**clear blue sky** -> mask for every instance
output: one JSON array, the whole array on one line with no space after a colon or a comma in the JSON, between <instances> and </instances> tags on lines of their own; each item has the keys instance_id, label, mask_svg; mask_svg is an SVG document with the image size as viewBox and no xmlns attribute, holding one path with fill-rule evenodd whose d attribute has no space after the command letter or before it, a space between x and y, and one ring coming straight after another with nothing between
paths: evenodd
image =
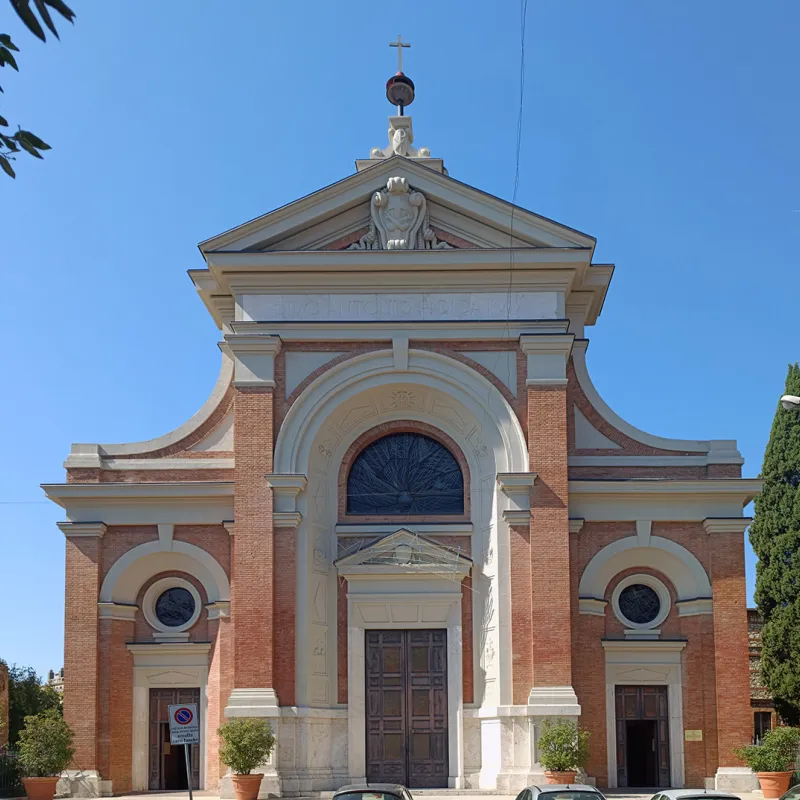
<instances>
[{"instance_id":1,"label":"clear blue sky","mask_svg":"<svg viewBox=\"0 0 800 800\"><path fill-rule=\"evenodd\" d=\"M217 376L219 335L185 273L203 265L195 243L346 176L373 145L384 145L389 109L382 89L396 62L387 44L400 33L414 45L406 54L406 70L418 87L413 112L417 143L444 157L452 176L510 200L513 189L519 65L519 3L515 0L410 3L157 0L71 0L77 23L61 23L62 41L37 42L0 0L0 26L18 41L20 74L3 69L0 113L38 134L53 147L43 162L19 158L15 183L0 176L0 237L6 340L0 413L4 457L0 465L0 656L44 671L62 666L64 538L55 525L61 510L44 502L38 483L63 480L62 462L72 442L126 442L156 436L184 422L204 401ZM788 362L800 358L797 239L800 234L799 83L800 2L784 0L755 4L736 0L530 0L519 204L597 237L596 259L618 265L603 314L590 334L589 367L606 402L631 423L661 436L738 439L748 475L757 475Z\"/></svg>"}]
</instances>

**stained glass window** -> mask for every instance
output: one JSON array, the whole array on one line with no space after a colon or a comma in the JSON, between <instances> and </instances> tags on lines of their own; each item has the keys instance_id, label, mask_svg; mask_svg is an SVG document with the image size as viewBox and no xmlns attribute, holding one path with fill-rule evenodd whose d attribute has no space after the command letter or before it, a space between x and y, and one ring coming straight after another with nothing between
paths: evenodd
<instances>
[{"instance_id":1,"label":"stained glass window","mask_svg":"<svg viewBox=\"0 0 800 800\"><path fill-rule=\"evenodd\" d=\"M621 591L618 599L619 611L629 621L636 624L647 624L653 622L661 611L661 602L658 594L652 587L642 584L633 584L626 587Z\"/></svg>"},{"instance_id":2,"label":"stained glass window","mask_svg":"<svg viewBox=\"0 0 800 800\"><path fill-rule=\"evenodd\" d=\"M158 598L155 605L155 615L162 624L169 627L177 627L189 622L195 611L195 600L190 591L182 587L173 587L163 592Z\"/></svg>"},{"instance_id":3,"label":"stained glass window","mask_svg":"<svg viewBox=\"0 0 800 800\"><path fill-rule=\"evenodd\" d=\"M388 435L368 445L357 457L349 473L347 484L347 513L359 515L405 515L440 514L451 515L464 513L464 491L463 476L458 463L450 451L439 442L427 436L409 432Z\"/></svg>"}]
</instances>

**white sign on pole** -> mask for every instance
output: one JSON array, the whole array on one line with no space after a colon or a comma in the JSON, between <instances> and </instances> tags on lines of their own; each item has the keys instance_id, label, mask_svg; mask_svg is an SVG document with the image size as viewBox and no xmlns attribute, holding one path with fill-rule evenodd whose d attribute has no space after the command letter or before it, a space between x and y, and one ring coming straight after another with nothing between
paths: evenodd
<instances>
[{"instance_id":1,"label":"white sign on pole","mask_svg":"<svg viewBox=\"0 0 800 800\"><path fill-rule=\"evenodd\" d=\"M200 743L199 717L197 704L168 705L170 737L170 743L174 745L185 744L196 744Z\"/></svg>"}]
</instances>

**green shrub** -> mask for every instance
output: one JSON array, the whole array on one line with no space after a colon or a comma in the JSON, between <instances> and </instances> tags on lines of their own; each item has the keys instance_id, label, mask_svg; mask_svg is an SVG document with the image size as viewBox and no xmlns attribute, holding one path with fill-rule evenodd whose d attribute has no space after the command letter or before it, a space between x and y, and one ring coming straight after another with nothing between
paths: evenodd
<instances>
[{"instance_id":1,"label":"green shrub","mask_svg":"<svg viewBox=\"0 0 800 800\"><path fill-rule=\"evenodd\" d=\"M736 754L755 772L787 772L792 770L800 744L800 729L789 727L777 727L764 735L762 744L749 746L737 749Z\"/></svg>"},{"instance_id":2,"label":"green shrub","mask_svg":"<svg viewBox=\"0 0 800 800\"><path fill-rule=\"evenodd\" d=\"M25 727L19 734L18 744L20 765L26 777L44 777L60 775L70 764L74 756L73 739L73 732L61 715L59 711L51 709L36 715L25 716Z\"/></svg>"},{"instance_id":3,"label":"green shrub","mask_svg":"<svg viewBox=\"0 0 800 800\"><path fill-rule=\"evenodd\" d=\"M589 752L588 742L589 732L580 728L577 723L563 718L555 719L544 718L542 722L541 731L538 738L539 762L545 770L557 772L564 771L572 771L585 766L588 760Z\"/></svg>"},{"instance_id":4,"label":"green shrub","mask_svg":"<svg viewBox=\"0 0 800 800\"><path fill-rule=\"evenodd\" d=\"M222 725L217 732L223 741L220 753L221 760L236 774L248 774L264 762L272 752L275 745L275 738L269 722L262 718L233 718Z\"/></svg>"}]
</instances>

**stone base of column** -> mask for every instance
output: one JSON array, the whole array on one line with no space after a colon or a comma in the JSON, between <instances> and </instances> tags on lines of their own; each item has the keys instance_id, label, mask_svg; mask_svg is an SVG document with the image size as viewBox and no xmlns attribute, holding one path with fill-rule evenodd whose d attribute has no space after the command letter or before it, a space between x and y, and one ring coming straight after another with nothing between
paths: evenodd
<instances>
[{"instance_id":1,"label":"stone base of column","mask_svg":"<svg viewBox=\"0 0 800 800\"><path fill-rule=\"evenodd\" d=\"M579 717L581 713L581 708L574 690L572 686L562 686L560 687L532 687L529 694L528 703L528 715L535 716Z\"/></svg>"},{"instance_id":2,"label":"stone base of column","mask_svg":"<svg viewBox=\"0 0 800 800\"><path fill-rule=\"evenodd\" d=\"M714 781L714 789L718 791L737 792L746 792L758 790L760 787L758 777L753 771L746 767L719 767L716 773Z\"/></svg>"},{"instance_id":3,"label":"stone base of column","mask_svg":"<svg viewBox=\"0 0 800 800\"><path fill-rule=\"evenodd\" d=\"M231 693L223 714L227 717L251 717L272 718L271 726L275 737L275 748L267 761L255 771L264 773L258 796L259 800L271 797L282 797L282 783L277 768L277 762L279 727L281 712L276 694L273 688L235 688ZM226 775L221 779L219 789L221 798L234 798L235 794L230 775Z\"/></svg>"},{"instance_id":4,"label":"stone base of column","mask_svg":"<svg viewBox=\"0 0 800 800\"><path fill-rule=\"evenodd\" d=\"M113 795L112 782L101 778L99 772L95 770L67 770L58 781L56 792L57 796L80 797L109 797Z\"/></svg>"},{"instance_id":5,"label":"stone base of column","mask_svg":"<svg viewBox=\"0 0 800 800\"><path fill-rule=\"evenodd\" d=\"M280 717L280 709L277 696L273 688L234 688L231 693L224 713L226 717Z\"/></svg>"}]
</instances>

